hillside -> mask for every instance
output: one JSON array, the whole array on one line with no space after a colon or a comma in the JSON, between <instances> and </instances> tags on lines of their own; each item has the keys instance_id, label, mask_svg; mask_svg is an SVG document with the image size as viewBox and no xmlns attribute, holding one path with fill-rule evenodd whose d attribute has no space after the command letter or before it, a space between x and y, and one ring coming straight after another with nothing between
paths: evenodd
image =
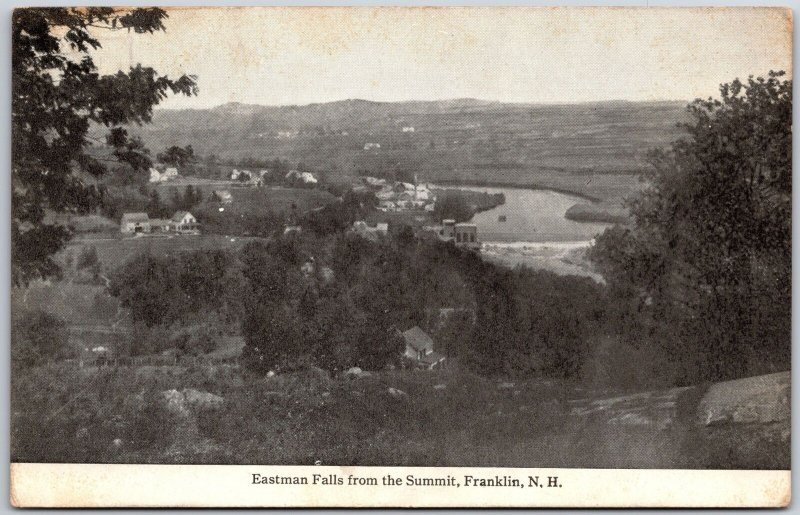
<instances>
[{"instance_id":1,"label":"hillside","mask_svg":"<svg viewBox=\"0 0 800 515\"><path fill-rule=\"evenodd\" d=\"M790 467L789 372L714 384L634 393L580 388L553 380L493 381L454 368L431 372L397 370L366 374L362 378L332 377L317 368L259 379L241 373L234 364L218 364L201 367L73 368L52 365L33 369L12 386L12 461L124 463L310 464L335 465L532 467L781 469ZM84 417L87 407L97 411L100 416Z\"/></svg>"},{"instance_id":2,"label":"hillside","mask_svg":"<svg viewBox=\"0 0 800 515\"><path fill-rule=\"evenodd\" d=\"M565 105L509 104L468 99L443 101L387 103L353 100L302 106L263 106L232 103L210 109L190 110L159 110L154 113L152 124L131 129L142 136L149 148L158 150L170 145L191 145L202 155L213 154L228 159L279 157L343 175L365 170L375 173L409 170L428 180L486 181L560 187L576 181L563 179L565 175L579 175L582 182L587 174L628 174L644 168L648 148L665 146L681 134L676 124L684 118L685 102L608 102ZM370 149L364 150L367 143L379 144Z\"/></svg>"}]
</instances>

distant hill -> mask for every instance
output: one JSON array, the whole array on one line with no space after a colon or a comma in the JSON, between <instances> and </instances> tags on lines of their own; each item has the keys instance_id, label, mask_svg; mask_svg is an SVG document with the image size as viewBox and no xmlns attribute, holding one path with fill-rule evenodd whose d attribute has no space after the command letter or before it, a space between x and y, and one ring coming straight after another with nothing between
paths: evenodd
<instances>
[{"instance_id":1,"label":"distant hill","mask_svg":"<svg viewBox=\"0 0 800 515\"><path fill-rule=\"evenodd\" d=\"M456 99L443 101L377 102L362 100L349 100L300 106L266 106L232 103L209 109L157 110L152 124L131 129L141 135L151 150L158 151L169 145L192 145L200 155L213 153L222 158L283 158L337 174L348 175L365 170L374 173L409 170L428 180L478 180L508 183L532 182L544 174L629 173L645 166L647 149L666 145L681 135L675 124L684 119L686 102L635 102L619 101L562 105L512 104L471 99Z\"/></svg>"}]
</instances>

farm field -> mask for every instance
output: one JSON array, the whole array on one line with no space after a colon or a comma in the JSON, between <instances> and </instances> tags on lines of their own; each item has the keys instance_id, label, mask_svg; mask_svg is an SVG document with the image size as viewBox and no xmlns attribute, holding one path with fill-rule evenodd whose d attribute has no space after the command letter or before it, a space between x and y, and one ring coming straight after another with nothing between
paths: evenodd
<instances>
[{"instance_id":1,"label":"farm field","mask_svg":"<svg viewBox=\"0 0 800 515\"><path fill-rule=\"evenodd\" d=\"M153 187L163 199L170 199L173 191L182 194L188 184L202 191L204 200L208 203L212 197L213 191L222 189L230 192L233 198L233 203L225 206L225 209L256 214L264 212L284 213L289 212L293 203L301 212L323 206L336 198L329 193L320 189L290 188L279 186L267 186L259 188L243 186L239 183L228 181L216 181L195 177L181 177L176 180L158 184Z\"/></svg>"},{"instance_id":2,"label":"farm field","mask_svg":"<svg viewBox=\"0 0 800 515\"><path fill-rule=\"evenodd\" d=\"M566 105L510 104L464 99L447 101L386 103L352 100L304 106L273 107L230 103L213 109L155 111L152 125L134 129L151 148L188 144L223 158L236 159L247 156L259 159L283 158L325 171L330 180L356 171L377 174L405 171L418 174L421 180L433 182L453 181L562 189L599 200L617 200L637 187L635 174L647 166L647 152L652 148L663 148L683 134L677 124L686 120L685 102L601 102ZM401 126L414 126L415 132L401 132ZM280 131L293 131L290 138L280 137ZM367 143L380 144L379 148L364 149Z\"/></svg>"},{"instance_id":3,"label":"farm field","mask_svg":"<svg viewBox=\"0 0 800 515\"><path fill-rule=\"evenodd\" d=\"M296 207L298 213L304 212L321 207L334 201L336 197L325 191L317 189L289 188L274 186L259 188L233 188L229 189L233 199L232 203L224 206L226 212L258 214L269 212L278 214L282 213L287 214L292 211L292 206Z\"/></svg>"},{"instance_id":4,"label":"farm field","mask_svg":"<svg viewBox=\"0 0 800 515\"><path fill-rule=\"evenodd\" d=\"M62 254L70 252L75 253L80 252L83 247L91 246L95 248L100 262L106 270L112 270L123 264L129 259L140 253L148 253L162 256L188 250L238 249L255 238L239 237L234 238L221 235L182 235L123 237L118 235L112 238L98 239L93 238L89 239L77 238L70 241Z\"/></svg>"}]
</instances>

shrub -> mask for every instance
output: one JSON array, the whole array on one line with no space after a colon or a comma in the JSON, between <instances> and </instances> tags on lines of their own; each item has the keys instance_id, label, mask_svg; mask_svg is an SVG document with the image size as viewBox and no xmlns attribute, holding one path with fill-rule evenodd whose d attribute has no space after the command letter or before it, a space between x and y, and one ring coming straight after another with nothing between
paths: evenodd
<instances>
[{"instance_id":1,"label":"shrub","mask_svg":"<svg viewBox=\"0 0 800 515\"><path fill-rule=\"evenodd\" d=\"M140 404L133 406L127 416L125 435L125 443L133 449L140 451L158 451L164 448L170 442L171 430L175 423L175 417L168 411L165 401L157 390L152 389L143 394L144 401Z\"/></svg>"},{"instance_id":2,"label":"shrub","mask_svg":"<svg viewBox=\"0 0 800 515\"><path fill-rule=\"evenodd\" d=\"M197 324L180 329L171 338L170 345L182 353L195 356L211 352L217 348L217 342L220 335L218 330L208 324Z\"/></svg>"},{"instance_id":3,"label":"shrub","mask_svg":"<svg viewBox=\"0 0 800 515\"><path fill-rule=\"evenodd\" d=\"M43 361L71 356L68 346L68 333L65 322L57 317L41 310L35 311L26 313L12 323L12 337L11 346L12 362L15 366L26 367L37 365Z\"/></svg>"}]
</instances>

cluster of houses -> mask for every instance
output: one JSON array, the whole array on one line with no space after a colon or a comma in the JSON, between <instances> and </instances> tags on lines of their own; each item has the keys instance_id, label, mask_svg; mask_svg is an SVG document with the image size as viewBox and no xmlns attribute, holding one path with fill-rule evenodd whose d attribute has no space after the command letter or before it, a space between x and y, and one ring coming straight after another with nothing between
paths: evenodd
<instances>
[{"instance_id":1,"label":"cluster of houses","mask_svg":"<svg viewBox=\"0 0 800 515\"><path fill-rule=\"evenodd\" d=\"M121 232L127 234L173 233L180 234L199 234L200 225L195 217L190 213L186 211L178 211L169 219L161 219L149 218L147 213L141 212L125 213L122 217L120 227Z\"/></svg>"},{"instance_id":2,"label":"cluster of houses","mask_svg":"<svg viewBox=\"0 0 800 515\"><path fill-rule=\"evenodd\" d=\"M162 163L157 163L148 170L150 175L149 180L150 183L157 183L168 182L179 177L178 171L176 167L169 167Z\"/></svg>"},{"instance_id":3,"label":"cluster of houses","mask_svg":"<svg viewBox=\"0 0 800 515\"><path fill-rule=\"evenodd\" d=\"M263 186L268 178L272 173L272 171L265 169L258 171L243 170L233 169L229 176L230 180L241 182L253 186Z\"/></svg>"},{"instance_id":4,"label":"cluster of houses","mask_svg":"<svg viewBox=\"0 0 800 515\"><path fill-rule=\"evenodd\" d=\"M378 202L377 209L384 212L391 212L421 210L433 212L436 199L428 184L410 183L397 181L392 182L372 177L363 177L364 185L375 192Z\"/></svg>"},{"instance_id":5,"label":"cluster of houses","mask_svg":"<svg viewBox=\"0 0 800 515\"><path fill-rule=\"evenodd\" d=\"M316 184L318 181L316 177L312 173L304 171L302 172L295 170L291 170L284 177L287 182L299 182L308 185Z\"/></svg>"},{"instance_id":6,"label":"cluster of houses","mask_svg":"<svg viewBox=\"0 0 800 515\"><path fill-rule=\"evenodd\" d=\"M359 220L354 222L350 230L354 233L366 239L375 241L388 234L388 223L384 222L379 222L372 225L363 220Z\"/></svg>"},{"instance_id":7,"label":"cluster of houses","mask_svg":"<svg viewBox=\"0 0 800 515\"><path fill-rule=\"evenodd\" d=\"M233 169L228 177L232 180L247 185L258 187L265 185L273 174L273 170L265 169L257 171L243 170ZM289 183L299 183L307 185L312 185L318 182L317 178L310 172L301 172L297 170L290 170L284 177L285 181Z\"/></svg>"}]
</instances>

